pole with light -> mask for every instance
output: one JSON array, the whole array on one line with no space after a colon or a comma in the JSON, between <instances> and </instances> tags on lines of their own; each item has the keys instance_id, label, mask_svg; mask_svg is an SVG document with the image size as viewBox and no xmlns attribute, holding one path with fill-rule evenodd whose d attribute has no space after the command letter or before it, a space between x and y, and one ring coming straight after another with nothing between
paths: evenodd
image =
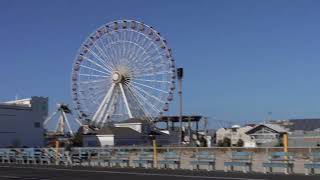
<instances>
[{"instance_id":1,"label":"pole with light","mask_svg":"<svg viewBox=\"0 0 320 180\"><path fill-rule=\"evenodd\" d=\"M182 125L183 111L182 107L183 103L182 98L182 86L183 72L183 68L178 68L177 71L177 75L179 86L178 95L179 93L179 125L180 123L179 132L179 143L181 146L182 142Z\"/></svg>"}]
</instances>

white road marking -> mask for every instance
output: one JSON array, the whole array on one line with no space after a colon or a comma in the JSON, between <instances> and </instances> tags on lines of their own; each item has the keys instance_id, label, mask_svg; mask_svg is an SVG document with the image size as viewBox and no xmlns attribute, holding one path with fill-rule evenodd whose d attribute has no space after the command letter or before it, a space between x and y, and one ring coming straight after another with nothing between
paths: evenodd
<instances>
[{"instance_id":1,"label":"white road marking","mask_svg":"<svg viewBox=\"0 0 320 180\"><path fill-rule=\"evenodd\" d=\"M44 178L30 177L26 177L12 176L7 176L3 175L5 176L0 176L0 178L7 178L14 179L29 180L49 180L51 179ZM0 166L0 167L4 168L8 168L12 166Z\"/></svg>"},{"instance_id":2,"label":"white road marking","mask_svg":"<svg viewBox=\"0 0 320 180\"><path fill-rule=\"evenodd\" d=\"M17 179L21 177L13 176L0 176L0 178L6 178Z\"/></svg>"},{"instance_id":3,"label":"white road marking","mask_svg":"<svg viewBox=\"0 0 320 180\"><path fill-rule=\"evenodd\" d=\"M0 176L0 178L6 178L13 179L28 180L50 180L48 179L39 178L33 177L26 177L12 176Z\"/></svg>"},{"instance_id":4,"label":"white road marking","mask_svg":"<svg viewBox=\"0 0 320 180\"><path fill-rule=\"evenodd\" d=\"M12 167L14 168L23 169L27 169L46 170L64 171L71 172L80 172L99 173L118 174L134 175L153 176L172 177L191 178L211 179L215 179L236 180L267 180L265 179L259 179L243 178L227 177L209 176L201 176L183 175L166 174L152 173L148 173L130 172L112 171L108 171L90 170L83 170L69 169L57 168L53 168L45 167L47 168L41 167ZM1 167L8 167L13 168L10 166L0 166Z\"/></svg>"}]
</instances>

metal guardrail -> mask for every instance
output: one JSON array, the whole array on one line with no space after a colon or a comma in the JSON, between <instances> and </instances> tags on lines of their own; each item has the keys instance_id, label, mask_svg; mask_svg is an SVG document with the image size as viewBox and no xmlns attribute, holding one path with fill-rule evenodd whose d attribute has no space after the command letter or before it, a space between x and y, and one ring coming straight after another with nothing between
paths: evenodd
<instances>
[{"instance_id":1,"label":"metal guardrail","mask_svg":"<svg viewBox=\"0 0 320 180\"><path fill-rule=\"evenodd\" d=\"M232 152L238 151L243 152L253 152L252 163L253 171L258 172L263 172L263 168L262 164L266 161L271 153L284 151L282 147L258 148L233 148L215 147L211 148L197 147L145 147L131 146L129 147L112 147L90 148L72 148L71 151L67 151L63 148L13 148L6 148L0 149L0 163L21 164L57 165L74 166L116 166L127 167L125 166L135 167L134 162L139 159L141 159L141 155L146 153L153 154L153 166L141 166L144 167L150 167L159 168L158 162L165 159L164 154L167 152L175 152L180 158L180 164L179 168L186 169L190 169L191 163L195 158L195 154L202 152L207 152L215 157L215 170L224 170L224 162L230 161L232 158ZM291 147L287 150L294 155L294 167L293 169L294 173L305 173L304 164L309 162L311 152L320 152L320 148L314 147L307 148L303 147Z\"/></svg>"}]
</instances>

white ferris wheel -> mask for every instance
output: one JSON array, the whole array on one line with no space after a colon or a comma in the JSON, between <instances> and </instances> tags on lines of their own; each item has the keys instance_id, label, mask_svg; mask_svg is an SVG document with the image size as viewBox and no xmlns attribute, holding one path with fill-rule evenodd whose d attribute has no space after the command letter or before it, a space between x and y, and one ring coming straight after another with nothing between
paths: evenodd
<instances>
[{"instance_id":1,"label":"white ferris wheel","mask_svg":"<svg viewBox=\"0 0 320 180\"><path fill-rule=\"evenodd\" d=\"M120 20L105 24L92 33L84 42L81 46L74 62L72 74L72 92L75 108L78 113L80 120L89 119L91 124L96 127L101 127L105 124L111 122L125 120L131 118L143 118L151 121L158 116L167 111L169 103L173 98L173 92L175 88L176 71L174 61L171 50L167 45L166 40L155 30L150 26L143 23L132 20Z\"/></svg>"}]
</instances>

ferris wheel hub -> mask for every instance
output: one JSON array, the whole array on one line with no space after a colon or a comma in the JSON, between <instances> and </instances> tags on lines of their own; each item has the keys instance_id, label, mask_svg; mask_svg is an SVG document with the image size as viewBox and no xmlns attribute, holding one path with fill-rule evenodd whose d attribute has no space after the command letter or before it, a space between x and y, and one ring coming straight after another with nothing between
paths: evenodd
<instances>
[{"instance_id":1,"label":"ferris wheel hub","mask_svg":"<svg viewBox=\"0 0 320 180\"><path fill-rule=\"evenodd\" d=\"M112 76L112 79L114 83L120 83L122 80L123 79L121 74L118 72L114 72Z\"/></svg>"}]
</instances>

